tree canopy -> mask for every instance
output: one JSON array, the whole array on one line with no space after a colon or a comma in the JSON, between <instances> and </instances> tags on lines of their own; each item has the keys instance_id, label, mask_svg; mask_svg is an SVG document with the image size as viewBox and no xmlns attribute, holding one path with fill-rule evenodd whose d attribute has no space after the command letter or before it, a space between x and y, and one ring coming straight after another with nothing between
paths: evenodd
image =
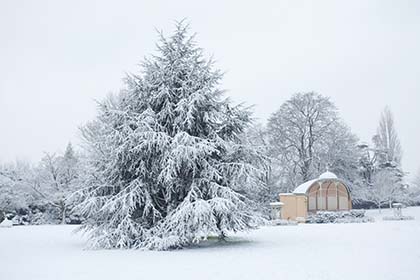
<instances>
[{"instance_id":1,"label":"tree canopy","mask_svg":"<svg viewBox=\"0 0 420 280\"><path fill-rule=\"evenodd\" d=\"M223 73L214 69L212 60L205 59L202 50L197 47L193 36L188 35L188 26L181 22L177 24L174 34L169 37L160 34L157 54L142 62L142 72L137 75L130 75L125 79L126 89L100 103L98 118L82 129L89 163L90 175L86 180L86 187L81 193L81 202L78 208L88 218L84 228L89 230L93 247L105 248L138 248L165 249L181 247L206 238L211 235L223 236L230 231L246 230L255 227L260 220L254 209L250 194L261 186L259 165L264 161L261 156L241 141L241 135L250 122L250 111L240 105L234 106L223 97L223 90L219 88Z\"/></svg>"}]
</instances>

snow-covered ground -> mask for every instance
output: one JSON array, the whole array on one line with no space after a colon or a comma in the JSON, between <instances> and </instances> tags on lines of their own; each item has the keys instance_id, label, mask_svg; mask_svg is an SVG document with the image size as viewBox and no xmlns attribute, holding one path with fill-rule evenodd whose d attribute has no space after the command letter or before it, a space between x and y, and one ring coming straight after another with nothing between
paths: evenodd
<instances>
[{"instance_id":1,"label":"snow-covered ground","mask_svg":"<svg viewBox=\"0 0 420 280\"><path fill-rule=\"evenodd\" d=\"M196 248L167 252L156 252L128 250L84 250L85 238L79 234L72 234L75 226L33 226L6 228L0 228L0 280L19 279L23 280L98 279L102 280L113 279L238 279L322 279L342 280L377 279L420 279L420 207L404 209L404 214L415 216L414 221L383 221L377 211L369 211L369 215L375 216L377 222L366 224L341 224L265 227L247 234L242 233L232 237L230 242L204 245ZM382 215L390 215L389 210L383 210Z\"/></svg>"}]
</instances>

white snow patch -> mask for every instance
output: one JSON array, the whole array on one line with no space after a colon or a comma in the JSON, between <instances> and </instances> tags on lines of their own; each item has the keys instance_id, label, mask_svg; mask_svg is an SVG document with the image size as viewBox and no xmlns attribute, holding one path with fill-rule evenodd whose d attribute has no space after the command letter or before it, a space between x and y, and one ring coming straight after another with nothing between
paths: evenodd
<instances>
[{"instance_id":1,"label":"white snow patch","mask_svg":"<svg viewBox=\"0 0 420 280\"><path fill-rule=\"evenodd\" d=\"M265 227L247 234L241 233L230 238L228 242L218 243L209 241L194 248L167 252L161 252L130 250L84 250L85 238L71 233L76 226L16 226L9 229L0 229L0 261L2 269L0 279L15 280L41 280L146 279L201 279L239 280L276 279L301 280L306 279L329 280L365 280L417 279L420 274L420 207L404 209L404 215L416 216L414 221L382 221L382 216L393 214L388 209L379 214L377 210L368 211L368 215L375 216L377 222L362 224L305 224L287 227Z\"/></svg>"},{"instance_id":2,"label":"white snow patch","mask_svg":"<svg viewBox=\"0 0 420 280\"><path fill-rule=\"evenodd\" d=\"M6 217L0 224L0 228L8 228L13 226L13 222L9 220Z\"/></svg>"}]
</instances>

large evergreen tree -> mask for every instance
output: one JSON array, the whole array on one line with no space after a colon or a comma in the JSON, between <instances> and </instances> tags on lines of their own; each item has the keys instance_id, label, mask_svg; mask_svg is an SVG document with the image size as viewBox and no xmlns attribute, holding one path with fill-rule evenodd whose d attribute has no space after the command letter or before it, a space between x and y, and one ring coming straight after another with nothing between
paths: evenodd
<instances>
[{"instance_id":1,"label":"large evergreen tree","mask_svg":"<svg viewBox=\"0 0 420 280\"><path fill-rule=\"evenodd\" d=\"M179 22L173 35L168 38L161 35L157 54L142 63L143 72L139 75L130 75L126 80L126 88L117 96L112 96L100 104L98 118L82 129L89 160L89 175L86 181L86 187L81 193L81 201L79 208L86 217L85 229L89 231L93 247L106 248L138 248L161 249L179 248L213 235L223 237L230 231L246 230L255 227L260 220L253 207L252 193L261 186L259 164L263 162L260 156L241 141L241 135L250 121L250 112L241 106L233 106L223 98L223 91L218 87L222 77L222 72L213 69L213 62L204 58L201 49L197 47L193 36L189 36L187 26Z\"/></svg>"}]
</instances>

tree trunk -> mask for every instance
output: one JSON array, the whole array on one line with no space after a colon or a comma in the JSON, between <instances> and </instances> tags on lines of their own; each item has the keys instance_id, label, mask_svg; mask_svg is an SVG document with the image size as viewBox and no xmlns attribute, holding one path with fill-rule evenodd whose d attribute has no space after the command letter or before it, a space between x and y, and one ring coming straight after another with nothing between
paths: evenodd
<instances>
[{"instance_id":1,"label":"tree trunk","mask_svg":"<svg viewBox=\"0 0 420 280\"><path fill-rule=\"evenodd\" d=\"M62 219L61 224L66 224L66 211L64 207L62 210Z\"/></svg>"},{"instance_id":2,"label":"tree trunk","mask_svg":"<svg viewBox=\"0 0 420 280\"><path fill-rule=\"evenodd\" d=\"M392 200L389 200L389 207L391 210L392 206Z\"/></svg>"},{"instance_id":3,"label":"tree trunk","mask_svg":"<svg viewBox=\"0 0 420 280\"><path fill-rule=\"evenodd\" d=\"M62 215L61 220L61 224L66 224L66 206L64 202L65 201L61 201L60 203L61 213Z\"/></svg>"},{"instance_id":4,"label":"tree trunk","mask_svg":"<svg viewBox=\"0 0 420 280\"><path fill-rule=\"evenodd\" d=\"M3 220L7 219L6 218L5 211L4 213L1 209L0 212L0 223L4 221Z\"/></svg>"},{"instance_id":5,"label":"tree trunk","mask_svg":"<svg viewBox=\"0 0 420 280\"><path fill-rule=\"evenodd\" d=\"M219 241L226 241L226 239L227 235L225 234L223 230L222 230L219 235L218 237Z\"/></svg>"}]
</instances>

